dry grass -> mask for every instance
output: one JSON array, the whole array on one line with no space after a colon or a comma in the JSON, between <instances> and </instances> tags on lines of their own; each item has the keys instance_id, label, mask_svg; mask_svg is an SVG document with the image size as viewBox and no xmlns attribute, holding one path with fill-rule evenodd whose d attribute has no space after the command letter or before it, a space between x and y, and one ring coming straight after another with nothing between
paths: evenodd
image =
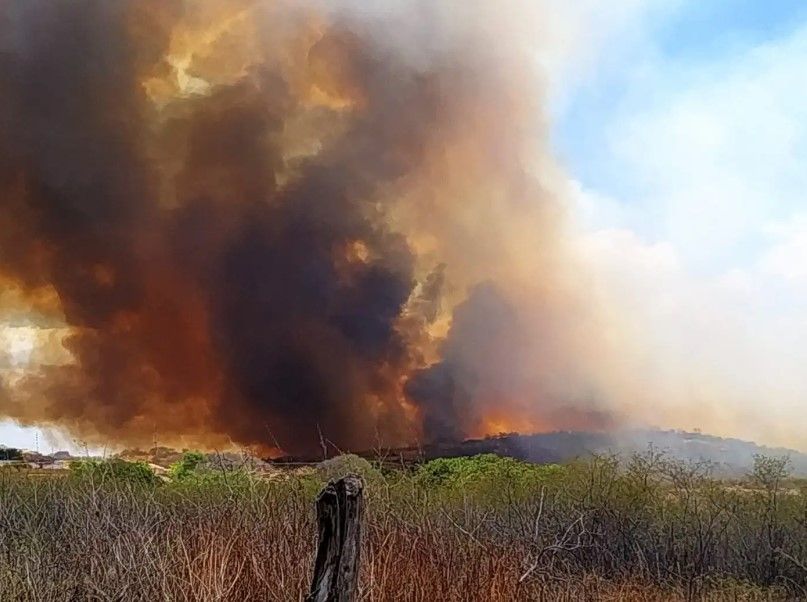
<instances>
[{"instance_id":1,"label":"dry grass","mask_svg":"<svg viewBox=\"0 0 807 602\"><path fill-rule=\"evenodd\" d=\"M807 509L804 492L782 496L757 483L738 493L691 470L650 467L616 472L616 465L605 461L571 467L545 478L522 481L508 473L461 486L438 484L404 474L370 480L361 579L362 600L760 600L803 599L807 594L807 570L799 565L807 550ZM301 600L309 582L315 539L313 498L321 484L312 476L269 481L238 479L152 485L88 478L32 478L17 474L0 475L0 600L56 602L83 600L202 601Z\"/></svg>"}]
</instances>

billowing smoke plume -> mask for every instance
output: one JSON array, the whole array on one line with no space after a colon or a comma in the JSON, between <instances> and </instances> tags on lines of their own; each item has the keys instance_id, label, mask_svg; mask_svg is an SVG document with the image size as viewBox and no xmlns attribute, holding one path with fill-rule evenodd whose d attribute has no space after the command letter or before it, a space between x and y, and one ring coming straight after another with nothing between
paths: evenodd
<instances>
[{"instance_id":1,"label":"billowing smoke plume","mask_svg":"<svg viewBox=\"0 0 807 602\"><path fill-rule=\"evenodd\" d=\"M7 368L0 412L26 423L53 423L91 441L193 440L204 445L225 442L302 452L317 446L319 433L343 448L472 435L505 430L606 425L612 418L601 410L588 350L597 349L597 320L585 301L585 282L563 242L563 213L551 160L547 158L540 83L527 37L539 22L522 14L525 26L504 28L498 3L462 3L461 15L432 2L381 3L368 10L348 3L174 0L10 0L0 18L0 279L15 301L2 304L7 313L26 305L26 324L51 328L51 345L63 350L23 369Z\"/></svg>"}]
</instances>

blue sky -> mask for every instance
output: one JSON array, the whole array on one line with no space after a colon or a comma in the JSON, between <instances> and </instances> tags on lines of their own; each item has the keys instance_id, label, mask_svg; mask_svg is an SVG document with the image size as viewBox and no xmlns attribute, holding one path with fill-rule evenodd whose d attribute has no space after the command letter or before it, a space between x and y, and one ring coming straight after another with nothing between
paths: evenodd
<instances>
[{"instance_id":1,"label":"blue sky","mask_svg":"<svg viewBox=\"0 0 807 602\"><path fill-rule=\"evenodd\" d=\"M658 69L663 79L665 71L697 70L699 66L732 62L740 55L758 46L787 37L807 23L807 3L797 0L762 2L754 0L714 0L707 2L687 1L668 9L646 9L650 15L637 8L636 21L626 27L639 29L624 37L621 28L614 36L627 38L627 43L618 39L608 39L596 65L590 66L564 107L553 116L553 139L559 156L571 173L584 184L617 197L629 197L639 185L618 171L608 152L607 127L625 113L664 102L669 91L664 88L649 91L643 78L645 69Z\"/></svg>"},{"instance_id":2,"label":"blue sky","mask_svg":"<svg viewBox=\"0 0 807 602\"><path fill-rule=\"evenodd\" d=\"M762 43L789 34L807 18L807 4L799 0L778 0L770 2L761 2L757 0L711 0L687 3L670 18L658 24L656 37L660 50L667 56L697 61L712 56L733 53L738 49Z\"/></svg>"}]
</instances>

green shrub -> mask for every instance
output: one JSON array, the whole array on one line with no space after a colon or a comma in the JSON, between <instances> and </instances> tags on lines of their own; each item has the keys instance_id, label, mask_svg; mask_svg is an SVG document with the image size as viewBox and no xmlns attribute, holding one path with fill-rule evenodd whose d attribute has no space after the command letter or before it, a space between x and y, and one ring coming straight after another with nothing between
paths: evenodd
<instances>
[{"instance_id":1,"label":"green shrub","mask_svg":"<svg viewBox=\"0 0 807 602\"><path fill-rule=\"evenodd\" d=\"M205 455L197 451L188 451L184 453L179 461L171 465L169 473L172 480L179 481L187 479L196 476L198 470L206 461Z\"/></svg>"},{"instance_id":2,"label":"green shrub","mask_svg":"<svg viewBox=\"0 0 807 602\"><path fill-rule=\"evenodd\" d=\"M80 460L70 463L70 472L73 477L82 480L90 480L96 483L111 482L121 482L139 485L155 485L159 480L147 463L141 462L131 462L118 458L107 460Z\"/></svg>"},{"instance_id":3,"label":"green shrub","mask_svg":"<svg viewBox=\"0 0 807 602\"><path fill-rule=\"evenodd\" d=\"M252 484L251 474L241 467L217 466L211 463L208 456L198 451L186 451L181 459L170 467L169 475L173 484L189 487L213 489L224 489L228 491L248 489Z\"/></svg>"},{"instance_id":4,"label":"green shrub","mask_svg":"<svg viewBox=\"0 0 807 602\"><path fill-rule=\"evenodd\" d=\"M442 486L450 488L461 487L488 482L507 481L513 484L527 486L536 485L562 472L562 467L555 465L536 465L493 454L482 454L470 457L444 458L433 460L421 466L416 473L416 479L424 484L432 486Z\"/></svg>"}]
</instances>

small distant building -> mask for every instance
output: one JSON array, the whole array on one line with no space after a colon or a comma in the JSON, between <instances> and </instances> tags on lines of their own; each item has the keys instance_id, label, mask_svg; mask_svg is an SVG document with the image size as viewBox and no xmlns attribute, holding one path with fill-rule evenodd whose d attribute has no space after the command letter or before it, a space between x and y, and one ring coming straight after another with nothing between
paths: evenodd
<instances>
[{"instance_id":1,"label":"small distant building","mask_svg":"<svg viewBox=\"0 0 807 602\"><path fill-rule=\"evenodd\" d=\"M70 469L70 464L71 460L56 460L50 464L46 464L36 467L44 470L65 471Z\"/></svg>"},{"instance_id":2,"label":"small distant building","mask_svg":"<svg viewBox=\"0 0 807 602\"><path fill-rule=\"evenodd\" d=\"M28 463L31 468L41 468L47 465L53 464L54 460L52 457L43 455L36 452L31 452L25 451L23 454L24 461Z\"/></svg>"}]
</instances>

